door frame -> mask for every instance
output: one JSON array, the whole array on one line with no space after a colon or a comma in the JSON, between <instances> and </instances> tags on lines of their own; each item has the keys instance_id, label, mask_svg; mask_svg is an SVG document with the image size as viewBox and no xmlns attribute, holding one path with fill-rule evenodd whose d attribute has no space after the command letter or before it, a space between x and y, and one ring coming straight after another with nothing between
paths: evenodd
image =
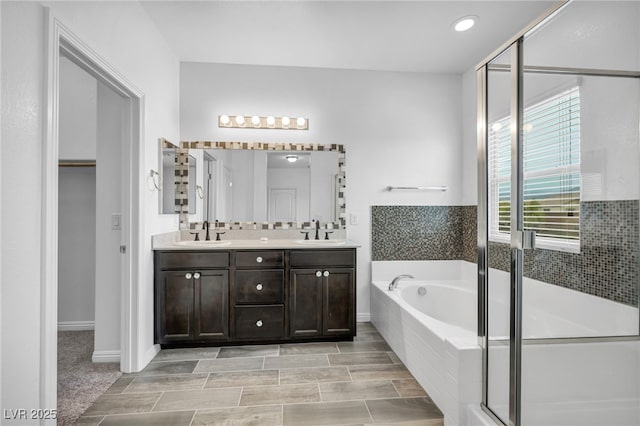
<instances>
[{"instance_id":1,"label":"door frame","mask_svg":"<svg viewBox=\"0 0 640 426\"><path fill-rule=\"evenodd\" d=\"M124 248L121 264L121 315L120 368L124 373L139 370L138 325L140 321L139 293L140 271L140 250L142 239L140 220L143 210L141 187L142 180L140 162L143 157L144 94L79 38L54 17L50 9L45 6L44 11L45 108L42 167L42 208L43 212L41 258L41 356L40 401L41 407L55 407L57 403L57 344L58 284L57 280L58 262L58 172L59 150L59 61L62 52L75 63L129 101L129 110L125 118L126 133L122 144L122 223L121 244ZM54 425L56 420L41 423Z\"/></svg>"}]
</instances>

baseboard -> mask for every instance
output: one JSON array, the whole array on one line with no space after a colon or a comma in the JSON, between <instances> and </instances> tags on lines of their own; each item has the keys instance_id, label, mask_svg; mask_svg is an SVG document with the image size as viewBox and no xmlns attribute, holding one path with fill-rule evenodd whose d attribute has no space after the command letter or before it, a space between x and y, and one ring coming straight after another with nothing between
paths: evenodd
<instances>
[{"instance_id":1,"label":"baseboard","mask_svg":"<svg viewBox=\"0 0 640 426\"><path fill-rule=\"evenodd\" d=\"M146 367L155 357L160 351L161 349L160 345L156 344L155 344L147 350L144 357L142 368Z\"/></svg>"},{"instance_id":2,"label":"baseboard","mask_svg":"<svg viewBox=\"0 0 640 426\"><path fill-rule=\"evenodd\" d=\"M356 316L356 321L359 322L370 322L371 320L371 314L369 313L357 313Z\"/></svg>"},{"instance_id":3,"label":"baseboard","mask_svg":"<svg viewBox=\"0 0 640 426\"><path fill-rule=\"evenodd\" d=\"M95 321L64 321L62 322L58 322L58 331L73 331L94 330L95 328Z\"/></svg>"},{"instance_id":4,"label":"baseboard","mask_svg":"<svg viewBox=\"0 0 640 426\"><path fill-rule=\"evenodd\" d=\"M115 362L120 363L120 350L113 350L111 351L94 351L92 355L92 362L97 363L108 363Z\"/></svg>"}]
</instances>

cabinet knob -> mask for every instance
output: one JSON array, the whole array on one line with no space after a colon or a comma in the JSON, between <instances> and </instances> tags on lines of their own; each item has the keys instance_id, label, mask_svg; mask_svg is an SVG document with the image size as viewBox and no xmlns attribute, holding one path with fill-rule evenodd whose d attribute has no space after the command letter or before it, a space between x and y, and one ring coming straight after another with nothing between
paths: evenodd
<instances>
[{"instance_id":1,"label":"cabinet knob","mask_svg":"<svg viewBox=\"0 0 640 426\"><path fill-rule=\"evenodd\" d=\"M263 262L263 258L260 256L259 255L256 259L257 264L258 263L262 263Z\"/></svg>"},{"instance_id":2,"label":"cabinet knob","mask_svg":"<svg viewBox=\"0 0 640 426\"><path fill-rule=\"evenodd\" d=\"M323 272L323 276L326 277L328 277L330 275L329 271L324 270L326 271Z\"/></svg>"},{"instance_id":3,"label":"cabinet knob","mask_svg":"<svg viewBox=\"0 0 640 426\"><path fill-rule=\"evenodd\" d=\"M256 326L260 328L261 327L263 326L263 322L262 320L258 320L256 323Z\"/></svg>"},{"instance_id":4,"label":"cabinet knob","mask_svg":"<svg viewBox=\"0 0 640 426\"><path fill-rule=\"evenodd\" d=\"M259 283L256 286L256 290L261 291L263 288L263 284Z\"/></svg>"},{"instance_id":5,"label":"cabinet knob","mask_svg":"<svg viewBox=\"0 0 640 426\"><path fill-rule=\"evenodd\" d=\"M201 275L199 272L195 272L193 275L194 280L195 279L199 279Z\"/></svg>"},{"instance_id":6,"label":"cabinet knob","mask_svg":"<svg viewBox=\"0 0 640 426\"><path fill-rule=\"evenodd\" d=\"M322 276L322 272L320 271L316 271L315 275L317 276L315 277L320 277Z\"/></svg>"},{"instance_id":7,"label":"cabinet knob","mask_svg":"<svg viewBox=\"0 0 640 426\"><path fill-rule=\"evenodd\" d=\"M190 280L192 278L192 274L190 273L186 273L185 276L186 279Z\"/></svg>"}]
</instances>

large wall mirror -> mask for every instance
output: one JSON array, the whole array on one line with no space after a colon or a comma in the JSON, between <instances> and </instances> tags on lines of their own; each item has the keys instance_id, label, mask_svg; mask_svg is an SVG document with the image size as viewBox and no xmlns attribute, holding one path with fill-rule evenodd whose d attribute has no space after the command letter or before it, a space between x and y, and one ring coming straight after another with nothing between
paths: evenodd
<instances>
[{"instance_id":1,"label":"large wall mirror","mask_svg":"<svg viewBox=\"0 0 640 426\"><path fill-rule=\"evenodd\" d=\"M181 142L179 147L174 147L174 184L164 177L165 187L172 187L174 206L166 208L172 213L180 213L181 228L193 227L205 220L222 228L233 229L291 229L309 227L311 222L317 220L324 226L342 230L345 225L345 202L344 198L345 178L345 151L342 145L271 143L199 142ZM163 174L171 173L169 166ZM171 196L165 191L163 198Z\"/></svg>"}]
</instances>

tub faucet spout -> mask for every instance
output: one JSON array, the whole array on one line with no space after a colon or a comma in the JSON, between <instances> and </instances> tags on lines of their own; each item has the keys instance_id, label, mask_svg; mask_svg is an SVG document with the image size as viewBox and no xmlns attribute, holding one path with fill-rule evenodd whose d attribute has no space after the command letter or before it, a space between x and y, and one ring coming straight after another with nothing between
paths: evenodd
<instances>
[{"instance_id":1,"label":"tub faucet spout","mask_svg":"<svg viewBox=\"0 0 640 426\"><path fill-rule=\"evenodd\" d=\"M398 276L397 276L393 279L389 285L388 290L391 291L397 287L400 280L406 278L413 279L415 278L411 275L407 274L403 274Z\"/></svg>"}]
</instances>

